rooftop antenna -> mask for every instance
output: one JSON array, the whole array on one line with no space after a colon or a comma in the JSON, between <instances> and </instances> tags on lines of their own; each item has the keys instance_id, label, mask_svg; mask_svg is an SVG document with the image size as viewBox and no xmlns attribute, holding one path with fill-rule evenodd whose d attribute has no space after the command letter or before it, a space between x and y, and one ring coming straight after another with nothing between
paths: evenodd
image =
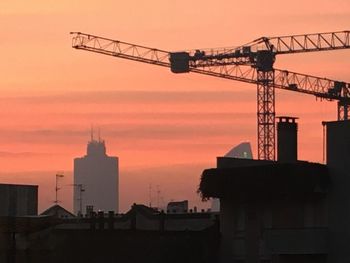
<instances>
[{"instance_id":1,"label":"rooftop antenna","mask_svg":"<svg viewBox=\"0 0 350 263\"><path fill-rule=\"evenodd\" d=\"M98 139L100 143L101 141L100 130L100 126L98 129Z\"/></svg>"},{"instance_id":2,"label":"rooftop antenna","mask_svg":"<svg viewBox=\"0 0 350 263\"><path fill-rule=\"evenodd\" d=\"M82 209L83 201L83 192L85 192L85 189L83 184L73 184L73 186L77 188L79 192L79 195L77 199L75 199L79 202L79 206L78 217L82 217L83 213L83 207Z\"/></svg>"},{"instance_id":3,"label":"rooftop antenna","mask_svg":"<svg viewBox=\"0 0 350 263\"><path fill-rule=\"evenodd\" d=\"M149 206L151 209L152 205L152 185L150 182L149 187Z\"/></svg>"},{"instance_id":4,"label":"rooftop antenna","mask_svg":"<svg viewBox=\"0 0 350 263\"><path fill-rule=\"evenodd\" d=\"M54 203L57 205L59 203L58 196L58 192L61 188L58 187L58 182L59 178L63 178L65 176L62 174L58 173L54 176L56 177L55 192L55 199Z\"/></svg>"},{"instance_id":5,"label":"rooftop antenna","mask_svg":"<svg viewBox=\"0 0 350 263\"><path fill-rule=\"evenodd\" d=\"M157 192L157 207L159 210L160 202L159 204L160 198L160 190L159 185L156 186Z\"/></svg>"}]
</instances>

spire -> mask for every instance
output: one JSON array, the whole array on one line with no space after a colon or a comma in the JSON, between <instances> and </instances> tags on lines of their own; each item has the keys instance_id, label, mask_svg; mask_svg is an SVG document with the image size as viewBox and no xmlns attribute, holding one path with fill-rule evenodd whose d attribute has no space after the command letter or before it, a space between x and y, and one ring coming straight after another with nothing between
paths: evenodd
<instances>
[{"instance_id":1,"label":"spire","mask_svg":"<svg viewBox=\"0 0 350 263\"><path fill-rule=\"evenodd\" d=\"M100 130L100 128L98 128L98 139L95 140L94 135L94 128L92 124L91 126L91 140L92 141L88 142L87 149L87 155L90 156L97 156L95 155L105 156L106 154L106 149L104 140L101 139Z\"/></svg>"}]
</instances>

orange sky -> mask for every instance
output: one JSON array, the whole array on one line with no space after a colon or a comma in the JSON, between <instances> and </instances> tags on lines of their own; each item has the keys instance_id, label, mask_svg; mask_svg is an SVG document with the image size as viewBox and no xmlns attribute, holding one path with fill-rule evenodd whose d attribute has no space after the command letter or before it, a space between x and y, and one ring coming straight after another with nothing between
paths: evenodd
<instances>
[{"instance_id":1,"label":"orange sky","mask_svg":"<svg viewBox=\"0 0 350 263\"><path fill-rule=\"evenodd\" d=\"M159 185L164 202L174 199L189 199L192 204L205 207L209 204L200 204L196 191L202 169L215 166L215 158L226 153L231 147L242 141L251 141L256 154L256 88L251 85L194 74L174 75L167 69L75 50L71 48L70 31L80 31L167 50L177 50L241 45L264 35L269 36L346 30L350 29L350 4L348 0L320 1L294 1L287 4L277 0L263 1L232 1L226 0L210 1L158 0L131 2L123 1L86 1L13 0L0 2L0 70L1 74L0 85L2 92L0 96L0 182L40 184L40 210L46 208L54 198L54 174L58 171L64 171L66 176L62 181L61 199L66 207L71 208L72 159L84 155L91 123L101 127L103 137L106 141L108 154L120 157L121 209L126 211L133 202L149 203L148 185ZM276 104L277 115L299 116L300 159L322 162L322 120L334 120L336 116L336 106L334 102L316 102L314 97L282 91L277 93ZM282 56L277 58L276 67L350 82L350 50L332 52Z\"/></svg>"}]
</instances>

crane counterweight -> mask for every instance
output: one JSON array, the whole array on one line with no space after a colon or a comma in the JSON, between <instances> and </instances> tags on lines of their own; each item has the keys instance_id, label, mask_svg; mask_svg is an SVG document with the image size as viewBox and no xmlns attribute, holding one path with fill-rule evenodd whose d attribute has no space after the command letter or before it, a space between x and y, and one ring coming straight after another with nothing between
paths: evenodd
<instances>
[{"instance_id":1,"label":"crane counterweight","mask_svg":"<svg viewBox=\"0 0 350 263\"><path fill-rule=\"evenodd\" d=\"M171 71L174 73L185 73L190 71L189 60L190 62L190 57L189 53L185 52L176 52L174 53L170 53L170 54L169 58Z\"/></svg>"}]
</instances>

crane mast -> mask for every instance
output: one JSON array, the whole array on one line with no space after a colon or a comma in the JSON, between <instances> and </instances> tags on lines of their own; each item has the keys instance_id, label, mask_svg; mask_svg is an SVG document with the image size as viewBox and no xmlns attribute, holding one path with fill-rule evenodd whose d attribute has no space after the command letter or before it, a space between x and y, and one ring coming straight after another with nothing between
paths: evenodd
<instances>
[{"instance_id":1,"label":"crane mast","mask_svg":"<svg viewBox=\"0 0 350 263\"><path fill-rule=\"evenodd\" d=\"M178 52L171 52L92 35L79 32L73 32L72 47L78 49L136 61L170 68L173 73L184 73L191 72L255 84L257 85L258 154L258 159L275 160L275 88L310 94L322 99L338 101L338 120L347 120L349 115L350 95L350 84L343 82L273 68L276 55L344 49L350 48L350 31L334 32L276 37L262 37L242 46L222 49L197 50Z\"/></svg>"}]
</instances>

